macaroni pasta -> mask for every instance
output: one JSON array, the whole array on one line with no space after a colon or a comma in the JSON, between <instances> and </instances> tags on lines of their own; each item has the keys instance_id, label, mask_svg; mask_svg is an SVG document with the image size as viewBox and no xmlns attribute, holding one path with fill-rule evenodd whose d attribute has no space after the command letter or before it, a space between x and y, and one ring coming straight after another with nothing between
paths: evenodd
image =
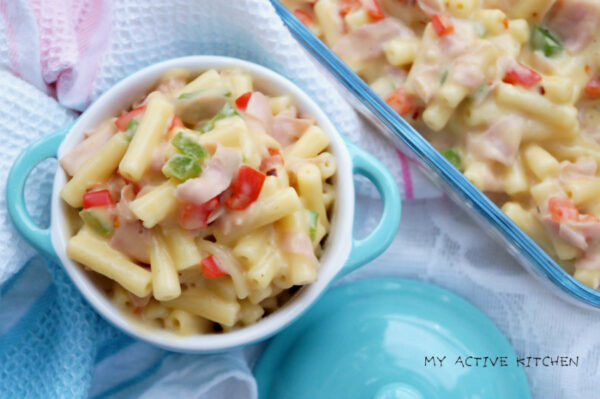
<instances>
[{"instance_id":1,"label":"macaroni pasta","mask_svg":"<svg viewBox=\"0 0 600 399\"><path fill-rule=\"evenodd\" d=\"M401 115L415 127L460 170L560 264L582 282L596 289L600 288L600 108L600 46L598 27L600 23L600 2L591 0L443 0L281 0L284 4Z\"/></svg>"},{"instance_id":2,"label":"macaroni pasta","mask_svg":"<svg viewBox=\"0 0 600 399\"><path fill-rule=\"evenodd\" d=\"M59 161L70 178L60 196L77 216L66 254L87 268L108 279L108 292L114 304L123 311L151 326L186 335L227 331L254 323L284 304L298 287L316 281L320 255L327 236L333 207L336 161L329 149L329 137L313 120L300 114L288 94L272 96L255 86L252 77L239 69L207 70L196 77L184 70L167 71L158 81L154 90L117 118L112 118L87 135L86 139Z\"/></svg>"}]
</instances>

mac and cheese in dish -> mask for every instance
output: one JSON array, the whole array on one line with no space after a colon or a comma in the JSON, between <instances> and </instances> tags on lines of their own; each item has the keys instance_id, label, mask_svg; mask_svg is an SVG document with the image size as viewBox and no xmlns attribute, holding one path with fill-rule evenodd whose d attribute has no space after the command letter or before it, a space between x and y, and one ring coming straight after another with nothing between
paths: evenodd
<instances>
[{"instance_id":1,"label":"mac and cheese in dish","mask_svg":"<svg viewBox=\"0 0 600 399\"><path fill-rule=\"evenodd\" d=\"M252 77L240 69L207 70L196 77L186 70L169 70L159 79L154 90L117 118L110 118L88 134L86 138L60 160L61 166L71 178L61 191L61 198L79 215L67 247L67 255L88 269L106 277L103 281L112 300L122 311L151 325L185 335L226 331L253 323L282 305L297 287L316 281L321 253L329 228L329 220L334 202L335 159L329 149L329 137L309 116L300 115L291 96L257 88Z\"/></svg>"},{"instance_id":2,"label":"mac and cheese in dish","mask_svg":"<svg viewBox=\"0 0 600 399\"><path fill-rule=\"evenodd\" d=\"M594 289L600 286L600 106L600 2L590 0L283 0L287 7L318 36L401 115L415 127L460 170L560 264L580 281Z\"/></svg>"}]
</instances>

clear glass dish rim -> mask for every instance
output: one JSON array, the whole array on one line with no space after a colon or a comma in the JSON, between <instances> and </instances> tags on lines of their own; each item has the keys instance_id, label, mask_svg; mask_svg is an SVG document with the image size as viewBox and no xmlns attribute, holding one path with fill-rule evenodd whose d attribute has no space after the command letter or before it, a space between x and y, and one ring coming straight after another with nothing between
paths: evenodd
<instances>
[{"instance_id":1,"label":"clear glass dish rim","mask_svg":"<svg viewBox=\"0 0 600 399\"><path fill-rule=\"evenodd\" d=\"M551 282L563 292L579 303L600 309L600 292L584 285L571 276L559 265L509 218L488 198L457 170L410 125L392 109L361 79L284 6L279 0L270 0L276 11L297 41L363 105L397 138L413 152L421 162L434 172L465 202L465 206L470 207L491 225L529 264L534 266L537 272Z\"/></svg>"}]
</instances>

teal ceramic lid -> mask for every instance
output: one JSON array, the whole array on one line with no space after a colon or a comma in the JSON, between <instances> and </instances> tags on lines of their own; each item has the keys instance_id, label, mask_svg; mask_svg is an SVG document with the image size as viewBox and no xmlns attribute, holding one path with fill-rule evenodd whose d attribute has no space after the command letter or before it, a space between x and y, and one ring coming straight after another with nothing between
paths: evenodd
<instances>
[{"instance_id":1,"label":"teal ceramic lid","mask_svg":"<svg viewBox=\"0 0 600 399\"><path fill-rule=\"evenodd\" d=\"M260 399L353 399L531 399L527 380L522 368L517 367L515 352L494 324L476 308L461 298L441 288L417 281L390 278L361 280L333 288L307 313L268 344L255 369ZM445 358L441 367L437 358L435 367L430 356ZM467 357L489 357L484 367L484 360L467 359Z\"/></svg>"}]
</instances>

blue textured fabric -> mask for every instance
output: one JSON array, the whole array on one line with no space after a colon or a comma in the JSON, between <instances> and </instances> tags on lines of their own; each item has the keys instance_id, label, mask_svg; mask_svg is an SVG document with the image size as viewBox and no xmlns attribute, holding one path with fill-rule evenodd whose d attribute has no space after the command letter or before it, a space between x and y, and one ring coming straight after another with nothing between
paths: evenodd
<instances>
[{"instance_id":1,"label":"blue textured fabric","mask_svg":"<svg viewBox=\"0 0 600 399\"><path fill-rule=\"evenodd\" d=\"M64 271L54 263L45 261L53 282L5 335L0 338L0 399L69 397L76 398L86 397L91 383L93 367L97 356L97 349L110 339L124 338L122 334L100 319L87 304L69 280Z\"/></svg>"}]
</instances>

